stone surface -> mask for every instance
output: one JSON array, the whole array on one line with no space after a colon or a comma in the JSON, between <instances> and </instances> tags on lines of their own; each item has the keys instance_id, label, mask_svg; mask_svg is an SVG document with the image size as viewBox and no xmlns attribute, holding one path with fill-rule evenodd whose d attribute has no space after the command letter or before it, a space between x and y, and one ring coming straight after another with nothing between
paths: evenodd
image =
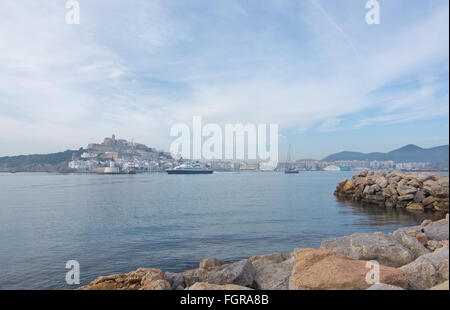
<instances>
[{"instance_id":1,"label":"stone surface","mask_svg":"<svg viewBox=\"0 0 450 310\"><path fill-rule=\"evenodd\" d=\"M398 197L398 201L410 201L414 199L414 194L408 194L406 195L401 195Z\"/></svg>"},{"instance_id":2,"label":"stone surface","mask_svg":"<svg viewBox=\"0 0 450 310\"><path fill-rule=\"evenodd\" d=\"M400 268L400 269L406 276L408 283L408 289L419 290L423 290L428 289L448 280L449 270L449 247L445 247L439 249L432 253L421 256L411 263Z\"/></svg>"},{"instance_id":3,"label":"stone surface","mask_svg":"<svg viewBox=\"0 0 450 310\"><path fill-rule=\"evenodd\" d=\"M283 261L271 259L270 257L254 260L252 263L256 271L255 280L256 284L256 288L264 290L287 290L289 278L291 274L294 263L294 257Z\"/></svg>"},{"instance_id":4,"label":"stone surface","mask_svg":"<svg viewBox=\"0 0 450 310\"><path fill-rule=\"evenodd\" d=\"M347 182L343 185L343 189L346 191L352 189L354 186L354 182L353 184L352 180L348 180L350 181L345 181Z\"/></svg>"},{"instance_id":5,"label":"stone surface","mask_svg":"<svg viewBox=\"0 0 450 310\"><path fill-rule=\"evenodd\" d=\"M440 240L442 241L430 240L432 241L428 241L427 246L430 251L434 251L440 248L445 247L449 247L449 240Z\"/></svg>"},{"instance_id":6,"label":"stone surface","mask_svg":"<svg viewBox=\"0 0 450 310\"><path fill-rule=\"evenodd\" d=\"M368 288L366 289L369 290L405 290L401 287L400 287L392 285L381 283L377 283L379 284L375 284Z\"/></svg>"},{"instance_id":7,"label":"stone surface","mask_svg":"<svg viewBox=\"0 0 450 310\"><path fill-rule=\"evenodd\" d=\"M214 258L205 258L200 262L199 267L200 268L208 270L213 268L216 267L220 266L224 263L218 259Z\"/></svg>"},{"instance_id":8,"label":"stone surface","mask_svg":"<svg viewBox=\"0 0 450 310\"><path fill-rule=\"evenodd\" d=\"M408 233L424 233L429 241L434 240L436 241L447 240L449 239L449 222L447 218L434 222L424 221L421 225L417 226L405 227L398 229L404 231Z\"/></svg>"},{"instance_id":9,"label":"stone surface","mask_svg":"<svg viewBox=\"0 0 450 310\"><path fill-rule=\"evenodd\" d=\"M430 225L423 228L425 234L429 240L435 240L439 241L444 240L449 240L449 231L448 220L446 224L438 225Z\"/></svg>"},{"instance_id":10,"label":"stone surface","mask_svg":"<svg viewBox=\"0 0 450 310\"><path fill-rule=\"evenodd\" d=\"M403 246L407 248L414 254L414 258L417 258L422 255L430 253L431 252L427 249L425 247L417 238L411 236L405 232L401 230L398 230L393 233L394 238L398 240Z\"/></svg>"},{"instance_id":11,"label":"stone surface","mask_svg":"<svg viewBox=\"0 0 450 310\"><path fill-rule=\"evenodd\" d=\"M418 211L422 211L424 210L424 206L420 203L413 202L415 203L411 203L406 206L406 209L411 210Z\"/></svg>"},{"instance_id":12,"label":"stone surface","mask_svg":"<svg viewBox=\"0 0 450 310\"><path fill-rule=\"evenodd\" d=\"M227 284L233 284L252 287L255 285L255 280L256 270L250 261L246 259L225 266L221 266L207 274L206 280L205 282L222 285Z\"/></svg>"},{"instance_id":13,"label":"stone surface","mask_svg":"<svg viewBox=\"0 0 450 310\"><path fill-rule=\"evenodd\" d=\"M435 202L435 198L432 196L427 196L429 197L425 197L422 202L422 203L425 207L431 205Z\"/></svg>"},{"instance_id":14,"label":"stone surface","mask_svg":"<svg viewBox=\"0 0 450 310\"><path fill-rule=\"evenodd\" d=\"M341 254L338 254L326 249L295 249L295 262L292 274L289 280L289 289L335 290L366 289L371 286L366 280L366 276L371 269L366 267L367 261L351 259ZM406 288L407 283L404 275L398 269L384 266L380 266L380 282Z\"/></svg>"},{"instance_id":15,"label":"stone surface","mask_svg":"<svg viewBox=\"0 0 450 310\"><path fill-rule=\"evenodd\" d=\"M141 287L140 290L172 290L172 288L170 284L167 280L157 279L159 280L155 280L148 284Z\"/></svg>"},{"instance_id":16,"label":"stone surface","mask_svg":"<svg viewBox=\"0 0 450 310\"><path fill-rule=\"evenodd\" d=\"M183 288L185 287L185 282L183 274L181 273L166 272L165 274L165 278L170 284L173 289L179 289L180 287Z\"/></svg>"},{"instance_id":17,"label":"stone surface","mask_svg":"<svg viewBox=\"0 0 450 310\"><path fill-rule=\"evenodd\" d=\"M326 239L322 241L321 248L328 249L346 256L350 258L368 260L376 260L381 264L387 266L397 267L405 265L409 263L415 259L415 255L409 249L404 246L391 234L375 233L372 234L362 233L361 233L343 237Z\"/></svg>"},{"instance_id":18,"label":"stone surface","mask_svg":"<svg viewBox=\"0 0 450 310\"><path fill-rule=\"evenodd\" d=\"M187 287L192 286L194 283L199 282L203 282L205 279L207 274L205 270L200 268L199 269L195 269L187 270L182 273L184 278L186 288Z\"/></svg>"},{"instance_id":19,"label":"stone surface","mask_svg":"<svg viewBox=\"0 0 450 310\"><path fill-rule=\"evenodd\" d=\"M161 280L165 282L164 273L160 269L152 268L140 268L135 271L129 273L123 274L115 274L108 276L102 276L94 280L89 284L78 289L83 290L138 290L146 286L151 287L154 285L159 286L153 282Z\"/></svg>"},{"instance_id":20,"label":"stone surface","mask_svg":"<svg viewBox=\"0 0 450 310\"><path fill-rule=\"evenodd\" d=\"M141 286L148 286L152 284L152 282L156 281L157 280L165 280L165 275L160 269L152 268L150 270L149 268L145 275L144 274L141 280Z\"/></svg>"},{"instance_id":21,"label":"stone surface","mask_svg":"<svg viewBox=\"0 0 450 310\"><path fill-rule=\"evenodd\" d=\"M187 288L187 290L251 290L253 289L243 286L242 286L231 284L220 285L203 282L198 282Z\"/></svg>"},{"instance_id":22,"label":"stone surface","mask_svg":"<svg viewBox=\"0 0 450 310\"><path fill-rule=\"evenodd\" d=\"M253 263L258 260L263 259L265 259L271 261L275 263L280 263L291 258L292 257L292 253L274 253L270 254L264 255L253 256L249 258L249 260L252 264Z\"/></svg>"},{"instance_id":23,"label":"stone surface","mask_svg":"<svg viewBox=\"0 0 450 310\"><path fill-rule=\"evenodd\" d=\"M435 286L429 289L432 290L447 290L448 292L449 288L449 281L446 281L442 283Z\"/></svg>"},{"instance_id":24,"label":"stone surface","mask_svg":"<svg viewBox=\"0 0 450 310\"><path fill-rule=\"evenodd\" d=\"M428 240L425 234L420 232L410 232L409 235L417 239L422 245L426 246L428 244Z\"/></svg>"}]
</instances>

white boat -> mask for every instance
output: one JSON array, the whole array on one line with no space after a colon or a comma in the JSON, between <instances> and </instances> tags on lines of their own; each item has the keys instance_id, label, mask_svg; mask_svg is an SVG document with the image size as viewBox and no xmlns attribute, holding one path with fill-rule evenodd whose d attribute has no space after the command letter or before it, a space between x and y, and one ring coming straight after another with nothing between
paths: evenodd
<instances>
[{"instance_id":1,"label":"white boat","mask_svg":"<svg viewBox=\"0 0 450 310\"><path fill-rule=\"evenodd\" d=\"M165 171L169 174L212 174L213 170L206 167L202 166L199 164L192 165L188 164L183 164L171 169Z\"/></svg>"}]
</instances>

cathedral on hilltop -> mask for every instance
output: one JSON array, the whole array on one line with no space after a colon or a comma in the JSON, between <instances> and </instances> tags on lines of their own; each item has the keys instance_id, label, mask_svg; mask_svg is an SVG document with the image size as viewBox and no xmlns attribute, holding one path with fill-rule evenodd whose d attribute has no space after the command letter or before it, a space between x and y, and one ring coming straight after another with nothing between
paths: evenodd
<instances>
[{"instance_id":1,"label":"cathedral on hilltop","mask_svg":"<svg viewBox=\"0 0 450 310\"><path fill-rule=\"evenodd\" d=\"M140 150L149 152L153 151L152 149L143 144L136 143L128 141L124 139L116 139L114 133L111 138L107 136L104 140L102 144L94 144L96 143L89 144L87 148L90 152L94 153L115 152L127 151L132 149L136 150Z\"/></svg>"}]
</instances>

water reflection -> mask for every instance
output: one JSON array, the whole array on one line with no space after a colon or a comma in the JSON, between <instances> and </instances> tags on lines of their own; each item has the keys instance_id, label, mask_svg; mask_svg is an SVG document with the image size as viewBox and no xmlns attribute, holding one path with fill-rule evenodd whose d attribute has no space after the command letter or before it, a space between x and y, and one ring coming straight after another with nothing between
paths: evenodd
<instances>
[{"instance_id":1,"label":"water reflection","mask_svg":"<svg viewBox=\"0 0 450 310\"><path fill-rule=\"evenodd\" d=\"M435 212L430 210L426 210L423 212L397 208L390 208L345 200L337 199L337 200L345 209L344 213L358 216L363 215L364 217L360 219L360 225L382 226L403 224L404 225L414 225L420 223L426 219L430 219L434 221L445 218L445 213Z\"/></svg>"}]
</instances>

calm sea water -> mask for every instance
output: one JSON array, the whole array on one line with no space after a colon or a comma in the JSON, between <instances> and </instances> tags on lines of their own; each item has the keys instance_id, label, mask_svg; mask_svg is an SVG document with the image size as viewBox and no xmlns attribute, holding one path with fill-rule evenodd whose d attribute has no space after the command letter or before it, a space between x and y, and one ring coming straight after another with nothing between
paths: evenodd
<instances>
[{"instance_id":1,"label":"calm sea water","mask_svg":"<svg viewBox=\"0 0 450 310\"><path fill-rule=\"evenodd\" d=\"M351 177L352 172L303 172L297 175L286 175L282 173L216 173L212 175L178 175L152 174L108 176L104 175L44 174L32 173L0 174L0 289L58 289L73 288L65 284L65 265L68 260L77 260L80 264L82 284L86 284L98 276L131 271L139 267L157 267L167 271L180 271L195 267L203 257L215 257L228 261L274 252L289 252L298 247L319 247L323 238L347 235L357 232L392 231L401 226L417 224L426 218L437 217L431 213L420 214L374 207L351 206L337 201L332 194L339 180Z\"/></svg>"}]
</instances>

